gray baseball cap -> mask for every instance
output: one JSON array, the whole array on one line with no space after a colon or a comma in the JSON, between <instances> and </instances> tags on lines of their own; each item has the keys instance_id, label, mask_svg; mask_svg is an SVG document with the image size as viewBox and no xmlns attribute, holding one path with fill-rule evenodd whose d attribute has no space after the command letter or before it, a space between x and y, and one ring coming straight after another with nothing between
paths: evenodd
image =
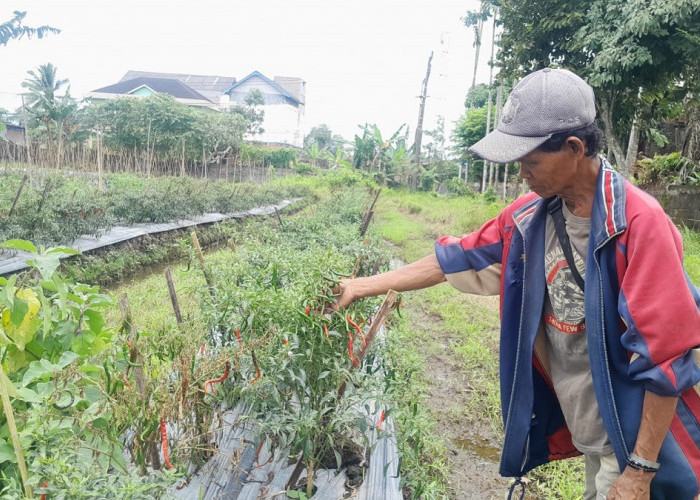
<instances>
[{"instance_id":1,"label":"gray baseball cap","mask_svg":"<svg viewBox=\"0 0 700 500\"><path fill-rule=\"evenodd\" d=\"M495 129L468 149L486 160L498 163L506 163L518 160L541 145L555 133L582 128L594 122L596 114L593 90L584 80L570 71L563 69L546 68L527 75L513 89L502 110L500 121Z\"/></svg>"}]
</instances>

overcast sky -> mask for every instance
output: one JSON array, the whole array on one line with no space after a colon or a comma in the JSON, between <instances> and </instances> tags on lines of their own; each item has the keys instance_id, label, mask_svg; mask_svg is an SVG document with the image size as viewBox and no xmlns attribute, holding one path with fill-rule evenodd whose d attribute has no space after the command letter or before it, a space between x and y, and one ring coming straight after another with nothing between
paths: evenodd
<instances>
[{"instance_id":1,"label":"overcast sky","mask_svg":"<svg viewBox=\"0 0 700 500\"><path fill-rule=\"evenodd\" d=\"M470 9L476 8L477 0L424 0L420 2L399 0L203 0L185 2L154 0L79 1L75 0L9 0L0 9L0 23L9 19L13 10L27 11L26 26L50 24L63 32L40 39L13 40L0 48L0 106L12 110L21 103L17 96L28 71L50 61L58 68L58 78L69 78L72 96L82 98L86 92L115 83L129 70L232 76L240 79L257 70L272 79L275 75L300 77L307 82L305 130L325 122L333 132L351 139L363 123L376 123L386 137L407 122L412 136L417 122L420 91L430 53L434 51L424 129L434 129L437 115L445 116L447 128L463 113L463 104L474 66L473 30L462 25L461 17ZM488 81L488 47L485 43L477 81Z\"/></svg>"}]
</instances>

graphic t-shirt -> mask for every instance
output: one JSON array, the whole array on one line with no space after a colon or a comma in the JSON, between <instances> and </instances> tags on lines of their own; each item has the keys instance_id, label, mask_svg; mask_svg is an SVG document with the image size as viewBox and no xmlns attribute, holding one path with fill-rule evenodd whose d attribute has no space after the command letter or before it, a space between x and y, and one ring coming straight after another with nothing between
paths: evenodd
<instances>
[{"instance_id":1,"label":"graphic t-shirt","mask_svg":"<svg viewBox=\"0 0 700 500\"><path fill-rule=\"evenodd\" d=\"M584 295L574 279L556 234L552 217L548 215L545 238L545 271L548 294L545 302L544 319L546 339L552 382L575 445L580 452L588 454L607 454L613 451L603 425L594 391L587 345L584 302ZM580 275L585 278L586 263L585 259L590 228L590 218L575 217L562 202L562 209L566 224L566 230L570 240L575 264Z\"/></svg>"}]
</instances>

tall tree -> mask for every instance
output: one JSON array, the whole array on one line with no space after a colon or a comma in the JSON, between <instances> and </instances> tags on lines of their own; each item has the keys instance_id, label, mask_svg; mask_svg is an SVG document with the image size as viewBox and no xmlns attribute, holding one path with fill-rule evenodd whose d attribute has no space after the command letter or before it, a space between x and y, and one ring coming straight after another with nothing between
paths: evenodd
<instances>
[{"instance_id":1,"label":"tall tree","mask_svg":"<svg viewBox=\"0 0 700 500\"><path fill-rule=\"evenodd\" d=\"M695 0L578 0L564 4L561 0L502 0L499 11L502 33L498 59L502 69L502 77L515 78L550 65L556 65L574 70L594 87L600 114L613 155L620 170L626 174L636 153L633 123L642 124L654 111L654 100L648 97L666 92L678 85L689 85L691 76L697 77L700 54L700 3ZM632 139L627 138L632 130Z\"/></svg>"},{"instance_id":2,"label":"tall tree","mask_svg":"<svg viewBox=\"0 0 700 500\"><path fill-rule=\"evenodd\" d=\"M28 27L23 25L23 21L26 16L26 11L14 11L12 18L7 21L0 23L0 46L6 45L11 39L20 39L25 36L29 38L35 36L41 39L49 33L56 34L60 33L60 30L47 25L36 28Z\"/></svg>"},{"instance_id":3,"label":"tall tree","mask_svg":"<svg viewBox=\"0 0 700 500\"><path fill-rule=\"evenodd\" d=\"M59 164L62 156L64 134L67 123L73 119L78 109L78 102L71 97L67 79L57 79L57 68L50 63L38 66L37 71L32 70L28 71L29 77L23 81L21 85L28 90L24 102L28 114L31 118L32 126L37 128L43 132L49 152L55 154L54 160ZM61 94L58 92L65 87L67 92Z\"/></svg>"},{"instance_id":4,"label":"tall tree","mask_svg":"<svg viewBox=\"0 0 700 500\"><path fill-rule=\"evenodd\" d=\"M414 146L414 162L419 165L420 161L421 147L422 142L424 114L427 97L428 82L429 80L431 69L431 64L433 56L432 50L428 59L426 75L422 84L421 94L419 97L420 101L419 108L419 113L415 135Z\"/></svg>"}]
</instances>

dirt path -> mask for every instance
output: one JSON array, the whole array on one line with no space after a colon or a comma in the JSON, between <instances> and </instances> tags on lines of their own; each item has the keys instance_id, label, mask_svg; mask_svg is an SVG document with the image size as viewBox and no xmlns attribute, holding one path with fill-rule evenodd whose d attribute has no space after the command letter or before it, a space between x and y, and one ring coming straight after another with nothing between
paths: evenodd
<instances>
[{"instance_id":1,"label":"dirt path","mask_svg":"<svg viewBox=\"0 0 700 500\"><path fill-rule=\"evenodd\" d=\"M442 318L434 314L429 314L417 307L413 312L417 315L416 319L419 324L428 325L434 341L426 354L426 371L435 382L430 400L430 408L436 419L436 433L445 441L448 451L450 498L456 500L475 500L504 499L512 480L501 477L498 471L500 456L500 443L488 420L469 419L464 413L472 393L469 374L463 366L463 362L454 350L454 345L460 341L445 328L441 328ZM497 300L483 302L483 298L477 298L481 305L485 303L494 309L497 316L498 306Z\"/></svg>"}]
</instances>

